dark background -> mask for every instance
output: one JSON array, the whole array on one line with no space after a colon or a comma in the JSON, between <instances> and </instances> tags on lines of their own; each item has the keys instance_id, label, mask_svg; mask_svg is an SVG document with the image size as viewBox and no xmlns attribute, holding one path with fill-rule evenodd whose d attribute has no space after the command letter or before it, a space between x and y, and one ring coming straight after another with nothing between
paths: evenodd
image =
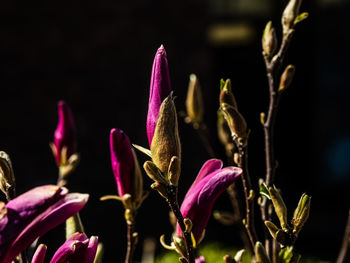
<instances>
[{"instance_id":1,"label":"dark background","mask_svg":"<svg viewBox=\"0 0 350 263\"><path fill-rule=\"evenodd\" d=\"M158 47L163 43L167 51L172 87L177 97L176 102L179 111L183 112L189 73L196 73L201 82L205 103L205 120L210 129L211 139L218 157L224 160L225 156L216 134L216 117L220 78L231 78L241 113L245 116L252 131L250 138L250 172L255 181L265 173L262 129L259 120L259 113L267 110L268 96L264 65L261 54L260 39L266 22L271 19L280 34L280 16L286 1L257 0L119 1L97 1L1 1L0 6L0 103L1 107L0 148L10 154L17 179L17 191L21 193L37 185L55 183L57 171L48 143L52 140L57 121L57 100L64 99L70 105L74 115L78 134L78 147L82 161L71 181L71 191L91 193L90 201L81 214L88 235L98 235L106 247L106 262L122 262L125 250L125 225L122 205L113 201L99 202L99 196L117 193L110 165L109 146L109 130L114 127L123 129L134 143L147 146L145 122L146 118L150 76L153 57ZM349 0L315 0L303 2L302 11L310 11L310 18L298 25L296 34L285 62L296 65L296 75L292 86L283 97L277 118L276 135L276 155L279 162L276 184L281 188L291 213L304 191L313 196L310 219L300 237L298 250L304 254L334 261L338 252L349 207L348 193L350 177L349 83L348 28ZM158 238L161 234L171 235L166 203L153 191L140 210L137 220L140 242L146 237ZM179 196L181 200L202 164L208 157L195 132L180 120L180 128L183 150L183 169ZM240 246L239 236L232 228L222 226L211 218L205 242L217 239ZM60 229L48 233L44 239L49 245L50 254L64 241ZM227 196L218 199L217 208L230 209ZM145 188L149 188L152 181L145 177ZM146 160L142 154L138 154L141 164ZM139 244L136 259L140 258L141 248ZM226 28L228 33L219 35Z\"/></svg>"}]
</instances>

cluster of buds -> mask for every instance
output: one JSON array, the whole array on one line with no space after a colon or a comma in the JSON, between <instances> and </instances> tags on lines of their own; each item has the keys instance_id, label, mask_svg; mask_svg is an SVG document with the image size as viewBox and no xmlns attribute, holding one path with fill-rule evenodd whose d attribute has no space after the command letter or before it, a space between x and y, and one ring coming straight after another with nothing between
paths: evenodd
<instances>
[{"instance_id":1,"label":"cluster of buds","mask_svg":"<svg viewBox=\"0 0 350 263\"><path fill-rule=\"evenodd\" d=\"M303 0L290 0L284 10L283 15L282 13L282 18L283 34L285 35L289 33L294 27L295 25L308 17L308 13L306 12L300 13L300 8L302 1Z\"/></svg>"},{"instance_id":2,"label":"cluster of buds","mask_svg":"<svg viewBox=\"0 0 350 263\"><path fill-rule=\"evenodd\" d=\"M231 83L230 79L227 79L225 82L221 81L220 90L221 90L220 95L220 107L219 111L224 117L226 121L231 133L231 137L238 141L240 144L245 145L249 133L248 131L247 124L244 118L238 110L237 104L234 96L232 92ZM230 142L226 140L226 143ZM225 131L223 127L223 132ZM223 138L223 135L220 136Z\"/></svg>"},{"instance_id":3,"label":"cluster of buds","mask_svg":"<svg viewBox=\"0 0 350 263\"><path fill-rule=\"evenodd\" d=\"M280 226L279 228L272 222L268 220L264 222L269 231L273 238L279 242L282 247L288 246L292 246L296 240L300 231L307 220L309 215L310 208L311 202L311 197L305 194L301 196L299 203L294 213L293 218L291 221L292 227L288 224L287 212L287 208L279 191L275 186L267 188L266 185L262 184L262 188L265 188L265 196L272 200L273 207L276 214L279 220Z\"/></svg>"}]
</instances>

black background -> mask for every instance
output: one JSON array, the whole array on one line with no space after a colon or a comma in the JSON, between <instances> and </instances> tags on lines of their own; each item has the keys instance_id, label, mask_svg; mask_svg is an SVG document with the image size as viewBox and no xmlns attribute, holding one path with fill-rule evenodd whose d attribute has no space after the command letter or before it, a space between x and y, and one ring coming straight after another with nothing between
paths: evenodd
<instances>
[{"instance_id":1,"label":"black background","mask_svg":"<svg viewBox=\"0 0 350 263\"><path fill-rule=\"evenodd\" d=\"M78 134L78 148L81 155L81 163L71 180L70 190L90 193L90 200L81 214L88 235L98 235L106 247L106 262L123 262L126 228L121 204L112 201L99 202L99 196L117 193L110 165L109 146L109 130L114 127L123 129L134 143L147 146L145 127L151 68L154 54L161 43L167 50L172 87L175 92L177 109L183 112L189 73L196 73L200 80L205 102L205 121L210 128L211 140L219 158L226 159L216 135L216 117L220 78L231 78L235 95L241 112L246 118L251 131L250 142L250 172L255 182L264 175L263 135L258 115L267 109L268 97L264 65L261 55L260 37L266 22L271 19L280 34L279 20L285 1L265 1L272 6L266 14L230 13L213 13L212 2L196 0L184 1L104 1L44 1L40 2L10 1L0 3L0 149L10 154L17 179L17 191L21 193L37 185L55 183L57 171L48 143L52 140L57 121L57 100L64 99L70 105L74 115ZM300 237L298 249L304 254L334 260L338 252L349 206L348 194L350 169L350 133L348 128L349 96L348 30L345 26L348 20L349 2L344 1L304 1L302 11L310 11L310 17L298 27L285 63L295 63L297 70L293 84L282 99L277 119L276 134L276 155L279 162L276 183L281 188L290 211L294 209L301 194L306 192L313 196L310 219ZM166 203L152 190L137 217L137 229L140 235L140 245L145 237L158 238L162 233L171 234ZM183 151L183 169L179 194L181 200L201 166L208 157L195 132L180 120L180 129ZM219 45L208 40L208 28L217 23L236 23L247 22L255 31L251 40L240 44ZM232 228L224 227L211 218L205 241L218 239L240 246L239 236ZM44 239L51 255L64 238L60 228L47 234ZM218 201L216 207L229 209L227 198L224 194ZM152 180L145 178L145 189L149 189ZM141 245L137 249L136 259L140 259ZM138 154L141 164L146 160L142 154Z\"/></svg>"}]
</instances>

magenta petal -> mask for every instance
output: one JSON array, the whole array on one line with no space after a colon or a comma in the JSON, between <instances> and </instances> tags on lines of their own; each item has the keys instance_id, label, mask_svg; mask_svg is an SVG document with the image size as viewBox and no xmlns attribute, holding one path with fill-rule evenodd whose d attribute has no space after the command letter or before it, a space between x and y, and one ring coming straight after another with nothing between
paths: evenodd
<instances>
[{"instance_id":1,"label":"magenta petal","mask_svg":"<svg viewBox=\"0 0 350 263\"><path fill-rule=\"evenodd\" d=\"M192 232L196 240L199 241L209 219L213 205L218 196L241 175L242 171L240 168L232 167L221 168L222 163L218 160L213 159L204 164L195 181L187 193L181 206L180 210L184 217L190 218L193 224ZM182 236L182 232L178 224L177 226L176 235Z\"/></svg>"},{"instance_id":2,"label":"magenta petal","mask_svg":"<svg viewBox=\"0 0 350 263\"><path fill-rule=\"evenodd\" d=\"M222 168L223 164L223 163L221 160L217 159L210 159L204 163L195 180L192 184L188 192L190 192L192 188L196 185L205 177L211 173Z\"/></svg>"},{"instance_id":3,"label":"magenta petal","mask_svg":"<svg viewBox=\"0 0 350 263\"><path fill-rule=\"evenodd\" d=\"M88 246L86 250L84 263L93 263L96 255L98 244L98 237L96 236L91 236L89 242Z\"/></svg>"},{"instance_id":4,"label":"magenta petal","mask_svg":"<svg viewBox=\"0 0 350 263\"><path fill-rule=\"evenodd\" d=\"M121 130L116 129L112 129L110 133L110 143L111 161L112 167L116 182L119 196L122 196L127 193L130 193L131 189L131 184L132 174L134 170L134 157L133 155L130 141L127 135Z\"/></svg>"},{"instance_id":5,"label":"magenta petal","mask_svg":"<svg viewBox=\"0 0 350 263\"><path fill-rule=\"evenodd\" d=\"M14 258L37 238L58 225L62 223L68 218L80 211L85 205L88 199L88 195L75 193L67 194L67 189L56 186L50 185L35 188L19 196L11 201L6 205L7 213L0 220L0 262L5 263L10 263Z\"/></svg>"},{"instance_id":6,"label":"magenta petal","mask_svg":"<svg viewBox=\"0 0 350 263\"><path fill-rule=\"evenodd\" d=\"M63 263L67 262L72 263L93 263L95 256L97 248L98 242L98 237L93 236L89 239L85 234L81 233L75 233L67 239L64 243L56 252L50 262L51 263Z\"/></svg>"},{"instance_id":7,"label":"magenta petal","mask_svg":"<svg viewBox=\"0 0 350 263\"><path fill-rule=\"evenodd\" d=\"M67 147L67 157L68 157L76 152L76 132L72 113L68 105L63 101L58 101L58 122L57 127L54 134L54 144L56 148L56 162L59 166L61 162L61 153L63 146Z\"/></svg>"},{"instance_id":8,"label":"magenta petal","mask_svg":"<svg viewBox=\"0 0 350 263\"><path fill-rule=\"evenodd\" d=\"M32 258L31 263L43 263L44 261L47 249L46 245L42 244L40 244L36 250Z\"/></svg>"},{"instance_id":9,"label":"magenta petal","mask_svg":"<svg viewBox=\"0 0 350 263\"><path fill-rule=\"evenodd\" d=\"M147 119L147 135L150 147L152 141L158 117L160 107L163 100L169 95L171 90L170 81L170 77L168 68L168 64L166 52L162 45L157 51L153 62L150 89L149 101Z\"/></svg>"}]
</instances>

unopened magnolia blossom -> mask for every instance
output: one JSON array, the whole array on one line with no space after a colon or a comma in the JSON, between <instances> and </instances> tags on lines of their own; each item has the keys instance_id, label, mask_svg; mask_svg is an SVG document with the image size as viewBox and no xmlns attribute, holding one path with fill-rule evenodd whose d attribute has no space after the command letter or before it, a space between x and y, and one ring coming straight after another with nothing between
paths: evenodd
<instances>
[{"instance_id":1,"label":"unopened magnolia blossom","mask_svg":"<svg viewBox=\"0 0 350 263\"><path fill-rule=\"evenodd\" d=\"M163 100L169 95L171 91L169 70L168 69L168 64L166 52L163 45L157 50L153 63L150 87L149 101L147 119L147 135L149 143L149 146L151 146L152 141L158 117L159 111L161 105Z\"/></svg>"},{"instance_id":2,"label":"unopened magnolia blossom","mask_svg":"<svg viewBox=\"0 0 350 263\"><path fill-rule=\"evenodd\" d=\"M66 159L76 152L76 132L72 113L68 105L65 101L58 101L58 122L57 127L54 134L54 142L53 142L55 157L57 165L62 165L62 153L64 146L66 149Z\"/></svg>"}]
</instances>

